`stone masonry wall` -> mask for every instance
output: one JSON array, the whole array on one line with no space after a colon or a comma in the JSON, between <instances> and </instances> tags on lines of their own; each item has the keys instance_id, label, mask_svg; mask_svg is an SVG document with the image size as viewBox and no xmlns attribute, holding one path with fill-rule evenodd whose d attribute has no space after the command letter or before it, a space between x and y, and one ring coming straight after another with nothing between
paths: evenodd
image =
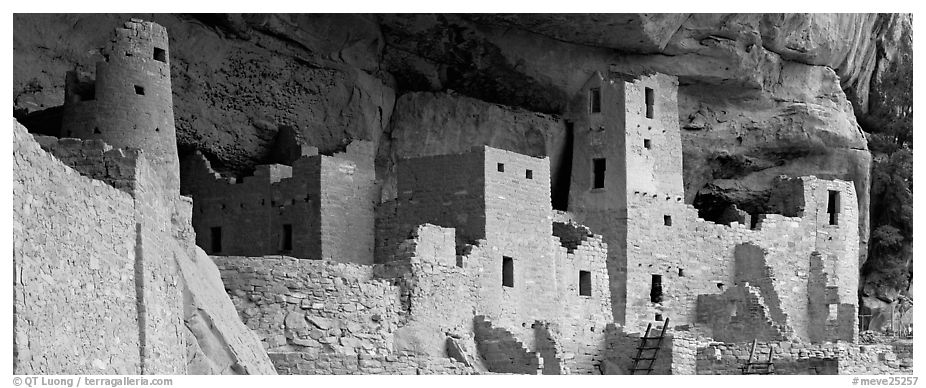
<instances>
[{"instance_id":1,"label":"stone masonry wall","mask_svg":"<svg viewBox=\"0 0 926 388\"><path fill-rule=\"evenodd\" d=\"M13 225L31 225L24 234L14 233L14 260L20 269L13 301L21 304L14 313L17 373L113 373L136 374L232 373L273 373L272 366L253 336L237 319L217 322L218 317L234 310L222 287L219 295L204 286L219 281L218 272L212 273L195 256L190 218L191 202L170 192L137 149L114 149L99 140L54 139L40 136L37 142L16 123L14 159L22 161L15 170L14 191L19 207ZM41 283L34 278L43 273Z\"/></svg>"},{"instance_id":2,"label":"stone masonry wall","mask_svg":"<svg viewBox=\"0 0 926 388\"><path fill-rule=\"evenodd\" d=\"M17 122L14 126L13 179L13 196L18 199L13 204L14 277L14 374L51 374L66 373L89 374L142 374L135 274L135 240L134 203L131 196L100 181L85 177L45 152Z\"/></svg>"},{"instance_id":3,"label":"stone masonry wall","mask_svg":"<svg viewBox=\"0 0 926 388\"><path fill-rule=\"evenodd\" d=\"M154 23L133 19L116 30L110 46L103 53L106 60L96 63L96 81L90 81L93 93L76 93L74 83L80 76L69 75L62 121L62 137L103 140L117 148L138 147L145 151L157 174L167 188L174 192L179 192L179 164L176 143L168 52L168 38L166 29ZM157 54L156 49L163 50Z\"/></svg>"},{"instance_id":4,"label":"stone masonry wall","mask_svg":"<svg viewBox=\"0 0 926 388\"><path fill-rule=\"evenodd\" d=\"M793 374L797 375L816 374L844 374L867 375L898 374L912 374L912 362L902 362L890 344L860 345L841 343L831 343L812 345L787 341L785 342L761 342L757 344L754 360L766 361L769 351L773 351L772 360L775 365L776 374ZM747 361L752 343L716 343L697 348L697 374L741 374L741 368ZM836 368L827 367L827 361L836 364Z\"/></svg>"},{"instance_id":5,"label":"stone masonry wall","mask_svg":"<svg viewBox=\"0 0 926 388\"><path fill-rule=\"evenodd\" d=\"M283 258L216 257L212 258L218 264L228 291L241 317L259 336L280 374L320 374L472 374L473 369L448 358L443 350L427 349L427 342L417 342L419 337L438 333L443 341L447 338L440 332L431 333L409 323L410 312L403 310L411 296L389 281L376 278L373 271L383 271L372 266ZM428 317L425 305L412 302L423 321Z\"/></svg>"},{"instance_id":6,"label":"stone masonry wall","mask_svg":"<svg viewBox=\"0 0 926 388\"><path fill-rule=\"evenodd\" d=\"M45 150L86 176L104 181L132 195L135 212L132 217L135 236L133 253L135 278L138 293L139 345L143 352L142 373L185 373L186 357L182 332L183 319L182 286L179 281L172 215L174 194L166 188L167 184L150 166L143 152L133 149L112 149L109 145L98 140L57 139L40 136L39 142Z\"/></svg>"},{"instance_id":7,"label":"stone masonry wall","mask_svg":"<svg viewBox=\"0 0 926 388\"><path fill-rule=\"evenodd\" d=\"M398 328L400 307L398 290L386 281L373 279L371 267L322 261L267 257L261 258L213 256L228 291L245 324L257 333L269 353L290 352L387 355L392 350L392 333Z\"/></svg>"},{"instance_id":8,"label":"stone masonry wall","mask_svg":"<svg viewBox=\"0 0 926 388\"><path fill-rule=\"evenodd\" d=\"M697 324L703 324L711 329L715 340L727 342L744 342L756 339L764 341L782 340L786 339L786 335L782 332L781 327L770 317L769 308L758 289L747 284L737 284L727 289L721 294L699 295L697 301Z\"/></svg>"},{"instance_id":9,"label":"stone masonry wall","mask_svg":"<svg viewBox=\"0 0 926 388\"><path fill-rule=\"evenodd\" d=\"M329 156L306 152L290 166L280 165L262 165L257 167L255 174L240 181L223 178L212 169L210 163L200 154L195 155L183 173L192 180L189 190L194 199L194 227L197 232L197 243L212 254L256 256L271 254L283 254L295 257L372 264L374 248L374 188L373 149L370 142L358 141L348 144L347 151ZM284 233L285 224L291 228L291 247L286 247ZM220 242L212 242L213 228L221 228Z\"/></svg>"},{"instance_id":10,"label":"stone masonry wall","mask_svg":"<svg viewBox=\"0 0 926 388\"><path fill-rule=\"evenodd\" d=\"M839 287L834 302L856 305L849 293L853 292L858 275L850 256L857 247L857 228L851 226L856 216L854 190L849 182L820 180L813 177L802 178L806 200L802 218L787 217L779 215L765 215L754 230L740 224L719 225L699 219L695 209L676 198L636 192L631 195L628 217L636 222L629 223L628 241L626 326L641 330L657 313L670 318L678 325L691 323L696 315L696 299L698 294L717 294L736 281L735 247L748 242L761 247L763 259L768 267L768 275L761 275L765 279L771 279L771 286L778 295L762 294L764 300L772 309L774 319L774 306L780 304L790 330L799 338L810 340L807 327L825 322L809 322L807 291L812 253L817 252L830 259L824 271L835 276L828 286ZM837 226L821 225L819 212L826 209L826 199L817 194L824 187L839 187L843 193L842 213L845 219ZM658 304L651 301L651 284L653 274L662 276L663 301ZM839 327L848 327L856 322L847 309L839 318ZM852 340L854 334L840 330L842 340ZM670 217L671 225L667 225L666 217Z\"/></svg>"}]
</instances>

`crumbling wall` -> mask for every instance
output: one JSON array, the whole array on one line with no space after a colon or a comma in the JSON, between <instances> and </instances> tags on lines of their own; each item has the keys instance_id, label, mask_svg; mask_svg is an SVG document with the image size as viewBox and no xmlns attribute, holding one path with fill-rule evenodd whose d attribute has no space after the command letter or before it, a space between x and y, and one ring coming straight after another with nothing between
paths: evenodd
<instances>
[{"instance_id":1,"label":"crumbling wall","mask_svg":"<svg viewBox=\"0 0 926 388\"><path fill-rule=\"evenodd\" d=\"M357 355L325 354L314 355L300 352L270 354L280 374L311 375L352 375L356 374L371 375L377 374L392 375L426 375L430 374L445 375L466 375L475 373L473 369L455 361L449 358L437 358L412 355L371 355L361 354Z\"/></svg>"},{"instance_id":2,"label":"crumbling wall","mask_svg":"<svg viewBox=\"0 0 926 388\"><path fill-rule=\"evenodd\" d=\"M912 361L903 364L890 344L862 345L835 343L811 344L787 341L781 342L758 342L753 360L758 361L766 361L771 350L776 374L806 375L821 374L848 374L865 375L898 374L912 374ZM697 374L742 374L742 369L748 359L752 342L744 343L715 343L697 348Z\"/></svg>"},{"instance_id":3,"label":"crumbling wall","mask_svg":"<svg viewBox=\"0 0 926 388\"><path fill-rule=\"evenodd\" d=\"M409 239L400 244L394 261L376 268L377 276L391 279L401 290L405 308L407 312L405 325L396 332L396 351L407 351L434 356L447 356L446 343L448 336L462 340L462 346L472 344L473 322L477 301L474 272L480 270L466 262L464 257L457 257L455 246L455 229L425 224L415 229Z\"/></svg>"},{"instance_id":4,"label":"crumbling wall","mask_svg":"<svg viewBox=\"0 0 926 388\"><path fill-rule=\"evenodd\" d=\"M813 177L801 178L805 194L804 217L797 218L766 214L754 230L737 223L718 225L699 218L694 208L681 202L681 198L666 197L648 193L635 192L630 196L628 220L628 241L626 326L641 330L657 314L672 318L677 325L694 323L697 295L722 293L723 289L737 282L746 282L759 287L775 321L785 316L787 329L799 338L809 339L808 327L826 322L810 322L808 310L807 290L810 273L811 253L817 251L829 259L823 272L839 276L837 281L830 281L829 285L838 287L839 303L856 304L849 295L856 288L848 282L857 281L858 273L852 271L852 251L857 249L857 228L851 226L854 203L854 192L849 182L820 180ZM825 191L834 186L843 191L843 224L828 226ZM747 265L747 256L740 244L750 244L763 252L765 264L756 266ZM661 275L663 300L655 303L651 299L652 275ZM843 312L841 323L846 331L854 319ZM775 303L780 303L781 315L776 312Z\"/></svg>"},{"instance_id":5,"label":"crumbling wall","mask_svg":"<svg viewBox=\"0 0 926 388\"><path fill-rule=\"evenodd\" d=\"M500 373L529 374L537 374L543 368L539 354L527 350L524 345L514 337L512 333L502 328L494 327L491 321L482 316L476 316L474 325L475 340L480 354L483 358L489 371Z\"/></svg>"},{"instance_id":6,"label":"crumbling wall","mask_svg":"<svg viewBox=\"0 0 926 388\"><path fill-rule=\"evenodd\" d=\"M257 166L254 175L238 180L224 178L215 172L203 155L196 153L185 164L184 175L196 182L187 187L194 199L194 227L197 232L197 244L212 254L255 256L270 254L283 254L295 257L372 264L374 248L374 178L372 146L369 142L357 141L350 144L345 152L329 156L308 152L288 166L275 164ZM220 241L212 241L214 235L213 228L221 228Z\"/></svg>"},{"instance_id":7,"label":"crumbling wall","mask_svg":"<svg viewBox=\"0 0 926 388\"><path fill-rule=\"evenodd\" d=\"M744 342L756 339L763 341L786 340L786 333L782 333L782 326L774 321L770 316L769 308L763 295L759 289L748 284L737 284L725 290L722 294L700 295L697 300L697 323L705 325L711 329L715 340L726 342Z\"/></svg>"},{"instance_id":8,"label":"crumbling wall","mask_svg":"<svg viewBox=\"0 0 926 388\"><path fill-rule=\"evenodd\" d=\"M225 257L213 256L221 274L227 290L246 325L255 331L270 353L294 352L352 354L389 354L392 348L392 333L398 328L400 309L398 288L383 280L373 279L372 267L293 258L255 257Z\"/></svg>"},{"instance_id":9,"label":"crumbling wall","mask_svg":"<svg viewBox=\"0 0 926 388\"><path fill-rule=\"evenodd\" d=\"M407 289L412 277L423 281L440 282L440 278L413 276L407 273L408 268L396 268L397 263L392 263L390 268L376 268L372 266L272 257L216 257L215 261L220 269L228 291L241 317L259 336L279 373L319 374L390 373L428 373L455 374L472 373L473 369L448 358L444 349L445 334L429 326L415 326L410 317L415 316L420 323L429 320L435 325L444 324L433 313L437 308L428 308L426 303L411 302L409 309L409 300L425 301L430 294L420 294L421 287ZM425 338L430 335L440 337L440 350L431 349L429 341L419 341L418 337ZM390 272L395 269L404 279L381 279L376 277ZM444 299L440 311L452 311L455 306Z\"/></svg>"},{"instance_id":10,"label":"crumbling wall","mask_svg":"<svg viewBox=\"0 0 926 388\"><path fill-rule=\"evenodd\" d=\"M611 307L611 297L606 262L608 247L599 235L590 235L570 253L564 252L564 247L557 247L558 254L556 267L558 290L558 299L561 306L561 311L558 316L542 318L556 323L554 332L563 339L559 344L563 352L563 361L570 374L600 374L598 367L604 357L606 326L613 322ZM587 273L589 283L586 290L581 289L581 272ZM582 291L589 291L587 295L583 295Z\"/></svg>"},{"instance_id":11,"label":"crumbling wall","mask_svg":"<svg viewBox=\"0 0 926 388\"><path fill-rule=\"evenodd\" d=\"M131 196L100 181L91 179L66 166L41 149L23 127L14 122L13 163L13 202L14 338L14 374L53 374L66 373L89 374L142 374L138 312L139 299L136 293L135 258L136 235L134 202Z\"/></svg>"}]
</instances>

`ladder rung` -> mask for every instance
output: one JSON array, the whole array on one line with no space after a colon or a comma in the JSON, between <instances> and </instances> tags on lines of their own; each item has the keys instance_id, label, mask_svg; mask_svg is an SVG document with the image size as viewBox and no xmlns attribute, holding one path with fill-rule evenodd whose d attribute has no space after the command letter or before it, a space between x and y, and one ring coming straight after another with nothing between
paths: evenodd
<instances>
[{"instance_id":1,"label":"ladder rung","mask_svg":"<svg viewBox=\"0 0 926 388\"><path fill-rule=\"evenodd\" d=\"M644 346L640 346L642 347L637 347L637 349L642 350L654 350L661 349L661 347L655 346L649 346L651 347Z\"/></svg>"},{"instance_id":2,"label":"ladder rung","mask_svg":"<svg viewBox=\"0 0 926 388\"><path fill-rule=\"evenodd\" d=\"M657 358L653 357L640 357L635 359L639 361L642 360L654 360Z\"/></svg>"}]
</instances>

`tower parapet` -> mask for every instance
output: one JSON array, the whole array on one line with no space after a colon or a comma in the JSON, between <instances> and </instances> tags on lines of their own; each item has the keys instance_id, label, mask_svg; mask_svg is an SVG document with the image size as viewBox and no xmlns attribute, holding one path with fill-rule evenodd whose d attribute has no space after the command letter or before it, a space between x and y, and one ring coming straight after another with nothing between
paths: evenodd
<instances>
[{"instance_id":1,"label":"tower parapet","mask_svg":"<svg viewBox=\"0 0 926 388\"><path fill-rule=\"evenodd\" d=\"M104 60L97 63L95 79L72 71L67 73L61 136L85 139L100 139L117 148L134 147L144 151L168 190L179 193L179 163L176 143L168 52L168 37L166 29L158 24L137 19L132 19L116 30L112 40L103 52Z\"/></svg>"}]
</instances>

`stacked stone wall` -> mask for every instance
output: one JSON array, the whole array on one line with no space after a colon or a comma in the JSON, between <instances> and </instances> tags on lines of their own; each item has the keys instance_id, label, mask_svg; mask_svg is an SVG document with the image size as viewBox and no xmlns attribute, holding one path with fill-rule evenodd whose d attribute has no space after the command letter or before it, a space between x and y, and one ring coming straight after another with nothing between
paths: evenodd
<instances>
[{"instance_id":1,"label":"stacked stone wall","mask_svg":"<svg viewBox=\"0 0 926 388\"><path fill-rule=\"evenodd\" d=\"M14 123L13 194L17 201L13 203L14 279L14 374L50 374L67 373L90 374L142 374L135 268L136 247L135 206L131 196L102 182L85 177L42 150L22 126Z\"/></svg>"},{"instance_id":2,"label":"stacked stone wall","mask_svg":"<svg viewBox=\"0 0 926 388\"><path fill-rule=\"evenodd\" d=\"M428 357L417 355L355 355L323 354L315 355L297 352L271 354L271 358L276 366L280 374L315 375L351 375L355 374L374 375L378 374L391 375L425 375L429 374L446 375L467 375L476 373L472 367L468 367L449 358Z\"/></svg>"},{"instance_id":3,"label":"stacked stone wall","mask_svg":"<svg viewBox=\"0 0 926 388\"><path fill-rule=\"evenodd\" d=\"M66 97L62 120L62 137L103 140L117 148L140 147L146 152L155 172L168 188L175 192L179 190L180 183L169 66L167 57L168 47L168 38L166 29L154 23L133 19L120 28L116 29L114 38L104 54L106 61L98 62L96 68L96 79L93 83L93 100L86 94L69 93ZM162 50L163 60L156 59L155 47ZM69 84L81 77L68 76ZM77 85L68 85L67 90L72 92Z\"/></svg>"},{"instance_id":4,"label":"stacked stone wall","mask_svg":"<svg viewBox=\"0 0 926 388\"><path fill-rule=\"evenodd\" d=\"M328 156L310 152L295 161L292 167L281 165L259 165L253 176L245 177L241 181L224 178L215 172L206 158L197 152L183 173L195 182L189 190L194 199L194 227L197 232L197 244L212 254L255 256L270 254L284 254L292 257L372 264L374 251L374 177L372 147L369 142L357 141L350 144L345 152ZM212 239L212 230L215 226L221 228L221 241L215 245ZM286 243L285 224L291 228L291 247Z\"/></svg>"},{"instance_id":5,"label":"stacked stone wall","mask_svg":"<svg viewBox=\"0 0 926 388\"><path fill-rule=\"evenodd\" d=\"M401 308L398 289L386 281L373 279L372 267L293 258L251 257L225 257L213 256L228 291L244 323L258 334L270 354L290 352L352 354L389 354L392 348L392 333L399 327Z\"/></svg>"},{"instance_id":6,"label":"stacked stone wall","mask_svg":"<svg viewBox=\"0 0 926 388\"><path fill-rule=\"evenodd\" d=\"M718 225L698 218L696 209L681 202L681 198L641 192L632 192L628 216L633 222L628 223L626 326L640 330L658 314L671 318L678 324L691 324L696 316L696 297L701 294L718 294L737 281L748 282L765 289L762 296L776 320L776 305L780 307L788 327L798 338L809 339L808 326L826 322L811 322L808 307L808 285L811 269L811 256L815 251L830 259L824 262L824 273L835 275L827 286L838 287L837 298L819 303L838 302L845 311L839 316L837 329L831 329L826 337L850 340L857 334L848 331L857 318L850 316L855 304L850 295L858 278L851 252L857 252L857 228L849 226L856 215L854 190L849 182L820 180L813 177L801 178L807 200L801 218L766 214L754 230L737 223ZM835 186L842 192L844 205L841 210L846 223L834 226L821 224L820 212L826 212L826 200L821 193ZM652 275L662 275L663 300L659 304L651 301ZM735 260L742 244L750 244L760 248L761 253ZM763 259L766 264L758 264L761 273L746 269L737 270L737 264L752 266L751 261ZM671 225L665 222L670 217Z\"/></svg>"},{"instance_id":7,"label":"stacked stone wall","mask_svg":"<svg viewBox=\"0 0 926 388\"><path fill-rule=\"evenodd\" d=\"M912 374L912 359L900 358L891 344L860 345L845 343L808 344L786 341L782 342L758 342L753 361L766 361L771 350L776 374L804 375L813 374L853 374L857 375L892 374ZM742 368L748 360L752 342L744 343L715 343L697 348L697 374L742 374Z\"/></svg>"},{"instance_id":8,"label":"stacked stone wall","mask_svg":"<svg viewBox=\"0 0 926 388\"><path fill-rule=\"evenodd\" d=\"M440 299L439 290L454 288L441 280L451 279L431 276L434 272L420 276L410 274L408 265L400 268L399 261L376 267L370 266L286 258L213 257L220 269L228 291L241 317L259 336L279 373L318 374L470 374L474 368L448 359L444 346L447 337L439 328L421 324L444 325L455 320L438 316L442 312L454 311L454 306L448 298ZM430 262L426 259L415 264L416 270L431 267ZM436 347L428 336L440 337L440 347ZM453 247L452 230L446 246ZM377 278L388 275L389 280Z\"/></svg>"}]
</instances>

